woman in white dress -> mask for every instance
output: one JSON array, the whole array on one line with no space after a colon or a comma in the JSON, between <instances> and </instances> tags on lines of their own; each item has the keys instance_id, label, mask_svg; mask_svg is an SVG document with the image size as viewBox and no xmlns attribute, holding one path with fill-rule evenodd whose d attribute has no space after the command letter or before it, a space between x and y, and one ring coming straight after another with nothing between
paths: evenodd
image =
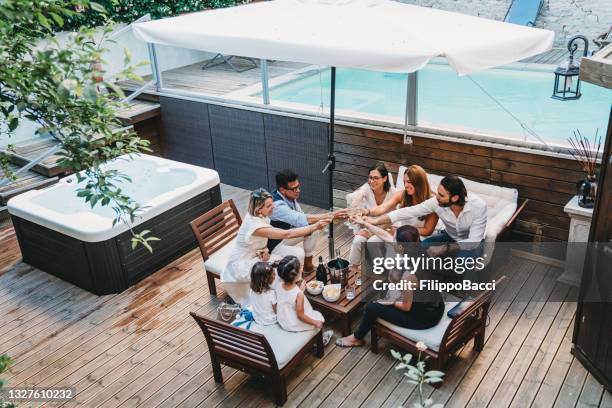
<instances>
[{"instance_id":1,"label":"woman in white dress","mask_svg":"<svg viewBox=\"0 0 612 408\"><path fill-rule=\"evenodd\" d=\"M390 201L396 196L396 191L392 184L391 175L386 167L383 163L377 163L369 169L369 173L368 182L352 193L346 195L346 199L348 207L355 208L374 208ZM382 242L381 240L366 229L362 229L355 234L349 256L349 262L352 268L358 268L361 262L361 253L364 242Z\"/></svg>"},{"instance_id":2,"label":"woman in white dress","mask_svg":"<svg viewBox=\"0 0 612 408\"><path fill-rule=\"evenodd\" d=\"M394 192L392 197L373 207L363 206L361 213L368 216L379 216L387 213L399 207L403 207L417 205L430 198L434 195L431 189L426 172L421 166L415 165L411 165L406 170L403 175L398 174L398 179L402 178L404 186L404 190ZM395 232L394 230L403 225L409 225L414 227L418 230L420 237L427 237L433 233L438 222L438 216L434 213L426 216L412 219L392 225L392 236ZM370 242L383 242L380 238L374 236L367 241ZM360 262L361 251L359 257L353 260ZM349 259L353 268L355 267L354 263ZM355 241L352 246L355 248ZM361 249L361 242L358 247Z\"/></svg>"},{"instance_id":3,"label":"woman in white dress","mask_svg":"<svg viewBox=\"0 0 612 408\"><path fill-rule=\"evenodd\" d=\"M304 227L286 230L277 228L271 226L269 217L274 207L272 195L263 189L258 189L250 194L247 214L244 218L230 252L228 263L220 276L227 292L236 303L245 304L248 300L251 270L254 264L259 261L276 261L288 255L294 255L303 262L304 252L301 247L278 244L270 255L267 250L267 239L287 239L307 236L318 230L322 229L332 220L322 220Z\"/></svg>"}]
</instances>

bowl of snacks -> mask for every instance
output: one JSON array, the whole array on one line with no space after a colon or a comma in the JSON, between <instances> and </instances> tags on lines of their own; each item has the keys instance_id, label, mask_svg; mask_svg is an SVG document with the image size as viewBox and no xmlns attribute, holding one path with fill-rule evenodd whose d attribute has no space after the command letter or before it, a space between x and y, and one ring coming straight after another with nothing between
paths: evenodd
<instances>
[{"instance_id":1,"label":"bowl of snacks","mask_svg":"<svg viewBox=\"0 0 612 408\"><path fill-rule=\"evenodd\" d=\"M324 288L324 286L323 282L316 280L312 280L306 284L306 289L308 293L315 296L321 294Z\"/></svg>"},{"instance_id":2,"label":"bowl of snacks","mask_svg":"<svg viewBox=\"0 0 612 408\"><path fill-rule=\"evenodd\" d=\"M339 284L330 284L323 287L322 294L324 299L329 302L336 302L340 298L341 290L341 285Z\"/></svg>"}]
</instances>

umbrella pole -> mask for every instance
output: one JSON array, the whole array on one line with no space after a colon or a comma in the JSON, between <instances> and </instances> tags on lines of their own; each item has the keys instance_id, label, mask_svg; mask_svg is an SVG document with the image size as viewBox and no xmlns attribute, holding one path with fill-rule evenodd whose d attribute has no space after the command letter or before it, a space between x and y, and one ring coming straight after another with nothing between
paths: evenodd
<instances>
[{"instance_id":1,"label":"umbrella pole","mask_svg":"<svg viewBox=\"0 0 612 408\"><path fill-rule=\"evenodd\" d=\"M336 67L331 67L330 105L330 121L328 143L328 162L327 166L328 176L329 209L333 212L333 172L335 168L334 143L335 106L336 78ZM333 221L329 226L328 238L329 254L331 260L334 256L334 240Z\"/></svg>"}]
</instances>

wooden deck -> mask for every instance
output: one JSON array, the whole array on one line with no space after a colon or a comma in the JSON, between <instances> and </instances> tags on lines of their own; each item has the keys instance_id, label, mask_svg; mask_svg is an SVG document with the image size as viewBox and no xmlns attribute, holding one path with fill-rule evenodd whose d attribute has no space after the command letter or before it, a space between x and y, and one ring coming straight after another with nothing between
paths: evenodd
<instances>
[{"instance_id":1,"label":"wooden deck","mask_svg":"<svg viewBox=\"0 0 612 408\"><path fill-rule=\"evenodd\" d=\"M162 79L165 88L215 96L219 96L261 83L261 71L259 67L254 68L241 72L236 72L228 64L221 64L202 70L204 61L162 72ZM546 52L521 61L525 63L544 64L559 64L568 58L568 52L566 48L554 48ZM293 72L311 64L281 61L268 61L268 74L270 79ZM251 62L241 59L233 59L232 63L241 69L252 66ZM133 90L138 88L142 84L131 81L125 81L120 84L124 89ZM142 76L145 81L151 80L151 76Z\"/></svg>"},{"instance_id":2,"label":"wooden deck","mask_svg":"<svg viewBox=\"0 0 612 408\"><path fill-rule=\"evenodd\" d=\"M0 207L6 205L9 199L30 189L37 188L41 188L55 183L59 180L56 176L51 178L38 174L31 170L30 170L18 175L16 179L4 185L0 186ZM18 170L18 166L9 163L10 170L14 172ZM3 170L0 170L0 180L4 180L5 176Z\"/></svg>"},{"instance_id":3,"label":"wooden deck","mask_svg":"<svg viewBox=\"0 0 612 408\"><path fill-rule=\"evenodd\" d=\"M548 51L526 59L520 62L539 64L549 64L558 65L569 58L569 50L565 47L560 48L554 48ZM582 57L576 56L577 61Z\"/></svg>"},{"instance_id":4,"label":"wooden deck","mask_svg":"<svg viewBox=\"0 0 612 408\"><path fill-rule=\"evenodd\" d=\"M12 227L0 231L0 352L9 354L16 362L5 377L11 386L73 386L78 394L66 407L273 407L272 399L263 392L267 384L244 373L223 367L224 385L214 383L205 338L187 312L192 311L205 315L215 315L218 299L209 295L199 251L194 250L122 294L97 297L21 262L19 248ZM440 389L425 388L432 399L449 407L596 407L612 407L612 397L569 353L576 304L571 302L548 302L551 296L568 297L574 289L555 282L560 269L519 258L509 261L507 283L499 289L491 310L485 347L480 354L474 352L470 342L446 368L446 381ZM311 355L301 363L288 382L288 406L365 407L386 407L411 406L416 397L415 388L403 381L384 343L380 354L372 354L367 348L343 349L331 343L320 360ZM243 214L246 206L247 191L223 185L223 199L233 198ZM346 227L339 225L335 241L344 253L348 252L351 237ZM326 251L325 238L321 236L318 251ZM330 322L331 327L338 331L338 322ZM323 211L306 206L309 211Z\"/></svg>"},{"instance_id":5,"label":"wooden deck","mask_svg":"<svg viewBox=\"0 0 612 408\"><path fill-rule=\"evenodd\" d=\"M261 82L261 71L259 66L242 72L236 72L226 63L213 66L203 70L204 61L162 72L163 83L166 88L218 96L231 92L240 90L244 88ZM279 61L268 61L268 74L270 79L293 72L310 64ZM253 65L244 59L232 59L231 62L241 70ZM121 82L122 88L132 90L138 88L140 84L130 81ZM145 81L151 80L151 76L142 76Z\"/></svg>"}]
</instances>

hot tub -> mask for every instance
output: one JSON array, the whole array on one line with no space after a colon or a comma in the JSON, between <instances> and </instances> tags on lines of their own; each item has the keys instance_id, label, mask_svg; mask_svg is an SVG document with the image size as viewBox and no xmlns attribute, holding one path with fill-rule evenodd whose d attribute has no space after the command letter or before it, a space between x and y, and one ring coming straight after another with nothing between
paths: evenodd
<instances>
[{"instance_id":1,"label":"hot tub","mask_svg":"<svg viewBox=\"0 0 612 408\"><path fill-rule=\"evenodd\" d=\"M135 220L132 226L137 233L146 229L161 240L152 242L153 254L141 245L132 251L130 226L122 222L112 225L115 214L111 207L98 205L92 209L84 200L76 195L78 184L75 175L64 178L57 184L48 188L30 191L13 198L7 204L18 239L24 262L99 295L121 292L197 246L188 222L221 203L218 173L213 170L148 155L133 155L132 159L120 158L106 165L106 169L115 169L131 177L132 183L123 183L122 190L145 208Z\"/></svg>"}]
</instances>

